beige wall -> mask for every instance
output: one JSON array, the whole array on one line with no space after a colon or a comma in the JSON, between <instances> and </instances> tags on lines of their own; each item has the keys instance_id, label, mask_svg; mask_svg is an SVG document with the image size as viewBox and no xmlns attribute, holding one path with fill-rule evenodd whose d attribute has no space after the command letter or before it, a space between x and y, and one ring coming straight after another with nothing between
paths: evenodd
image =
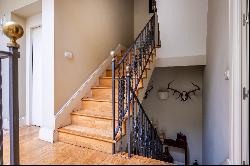
<instances>
[{"instance_id":1,"label":"beige wall","mask_svg":"<svg viewBox=\"0 0 250 166\"><path fill-rule=\"evenodd\" d=\"M148 98L143 100L143 106L149 117L154 123L158 123L158 127L159 131L163 130L166 134L166 137L175 140L178 132L182 132L187 136L188 146L189 160L189 164L192 164L196 159L201 165L202 161L202 88L203 66L197 66L195 67L181 67L159 68L155 68L150 81L148 85L153 85L153 90L149 93ZM196 96L192 95L191 97L192 99L182 103L179 99L177 101L178 93L174 97L171 92L168 100L160 100L158 97L158 90L167 88L169 82L175 80L171 87L181 91L187 90L185 91L191 90L194 88L191 83L192 82L198 85L201 89L201 91L197 91ZM183 151L179 149L171 148L170 152L174 159L176 161L184 163L184 155Z\"/></svg>"},{"instance_id":2,"label":"beige wall","mask_svg":"<svg viewBox=\"0 0 250 166\"><path fill-rule=\"evenodd\" d=\"M131 0L73 0L70 1L66 0L56 0L55 3L55 113L59 111L59 110L81 85L97 68L109 55L110 51L120 43L126 46L129 46L133 39L133 1ZM63 52L67 50L73 52L74 56L71 60L65 58Z\"/></svg>"},{"instance_id":3,"label":"beige wall","mask_svg":"<svg viewBox=\"0 0 250 166\"><path fill-rule=\"evenodd\" d=\"M149 14L149 0L134 0L134 38L136 38L149 20L151 16L151 14Z\"/></svg>"}]
</instances>

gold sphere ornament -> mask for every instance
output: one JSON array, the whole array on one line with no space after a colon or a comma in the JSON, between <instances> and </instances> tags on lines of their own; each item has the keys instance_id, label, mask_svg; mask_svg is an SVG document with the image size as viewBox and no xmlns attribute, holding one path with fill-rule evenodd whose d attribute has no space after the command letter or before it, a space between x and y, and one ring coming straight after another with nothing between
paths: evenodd
<instances>
[{"instance_id":1,"label":"gold sphere ornament","mask_svg":"<svg viewBox=\"0 0 250 166\"><path fill-rule=\"evenodd\" d=\"M10 21L12 22L8 22L3 25L3 33L10 39L10 43L8 43L7 47L12 47L19 48L20 46L21 45L17 44L16 40L17 40L23 36L24 32L23 28L20 24Z\"/></svg>"}]
</instances>

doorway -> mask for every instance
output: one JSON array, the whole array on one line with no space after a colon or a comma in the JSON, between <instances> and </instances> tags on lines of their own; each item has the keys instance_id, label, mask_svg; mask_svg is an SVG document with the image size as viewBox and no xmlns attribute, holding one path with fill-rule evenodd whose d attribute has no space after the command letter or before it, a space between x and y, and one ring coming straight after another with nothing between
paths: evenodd
<instances>
[{"instance_id":1,"label":"doorway","mask_svg":"<svg viewBox=\"0 0 250 166\"><path fill-rule=\"evenodd\" d=\"M43 27L40 26L32 28L31 33L31 66L32 80L31 89L32 87L31 93L32 91L31 104L31 125L40 126L42 125L42 76L42 58L41 60L42 54L42 42L41 44L42 38L42 28Z\"/></svg>"}]
</instances>

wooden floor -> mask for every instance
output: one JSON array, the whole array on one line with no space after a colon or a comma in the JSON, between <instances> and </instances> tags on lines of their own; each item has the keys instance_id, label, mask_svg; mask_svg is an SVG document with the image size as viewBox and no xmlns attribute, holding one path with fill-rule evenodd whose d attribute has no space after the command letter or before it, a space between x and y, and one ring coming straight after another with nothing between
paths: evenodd
<instances>
[{"instance_id":1,"label":"wooden floor","mask_svg":"<svg viewBox=\"0 0 250 166\"><path fill-rule=\"evenodd\" d=\"M56 165L54 164L61 165L86 165L84 164L93 165L130 165L134 164L139 165L163 165L166 163L159 161L153 160L140 157L132 157L131 159L127 159L120 156L116 156L84 148L78 147L60 142L52 144L42 141L38 139L38 134L39 128L35 127L25 127L20 129L20 161L22 165L28 164L37 165L46 165L51 164ZM9 164L9 138L8 134L4 134L4 164L7 165Z\"/></svg>"}]
</instances>

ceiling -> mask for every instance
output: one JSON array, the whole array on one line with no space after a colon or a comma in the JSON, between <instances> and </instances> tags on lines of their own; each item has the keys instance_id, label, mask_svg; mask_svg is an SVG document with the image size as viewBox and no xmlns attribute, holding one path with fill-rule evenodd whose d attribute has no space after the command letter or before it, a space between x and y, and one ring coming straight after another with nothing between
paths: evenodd
<instances>
[{"instance_id":1,"label":"ceiling","mask_svg":"<svg viewBox=\"0 0 250 166\"><path fill-rule=\"evenodd\" d=\"M35 15L39 13L42 13L42 0L38 0L35 2L30 4L18 9L12 12L15 14L21 17L26 18L27 18L31 16Z\"/></svg>"}]
</instances>

